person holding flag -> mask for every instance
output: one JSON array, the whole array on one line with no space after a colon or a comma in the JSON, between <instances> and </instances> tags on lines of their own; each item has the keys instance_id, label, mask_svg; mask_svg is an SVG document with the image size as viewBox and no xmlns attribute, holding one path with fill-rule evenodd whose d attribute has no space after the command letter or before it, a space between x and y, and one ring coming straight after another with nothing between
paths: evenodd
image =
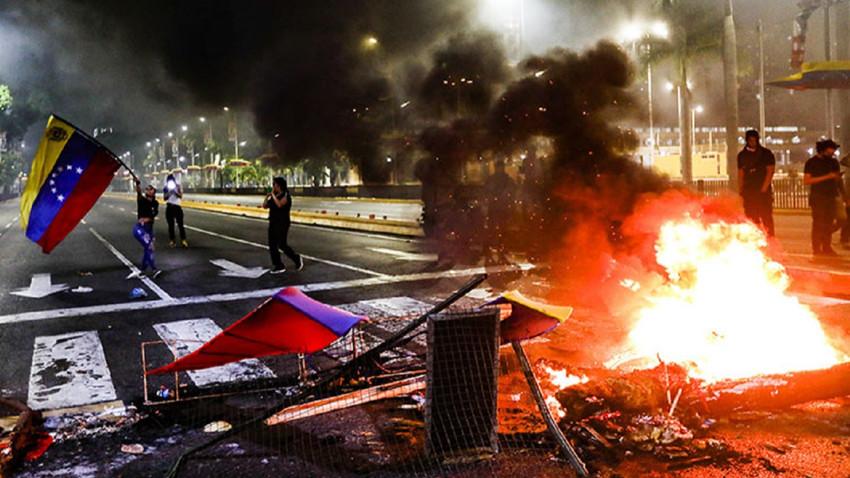
<instances>
[{"instance_id":1,"label":"person holding flag","mask_svg":"<svg viewBox=\"0 0 850 478\"><path fill-rule=\"evenodd\" d=\"M138 221L133 230L134 236L144 249L142 260L138 273L131 274L128 278L143 277L148 266L150 266L152 270L150 277L155 278L159 276L162 271L156 267L155 263L154 252L155 234L154 236L154 219L158 213L158 202L155 196L156 192L152 185L147 186L143 194L141 189L139 180L134 178L136 193L137 191L137 213Z\"/></svg>"}]
</instances>

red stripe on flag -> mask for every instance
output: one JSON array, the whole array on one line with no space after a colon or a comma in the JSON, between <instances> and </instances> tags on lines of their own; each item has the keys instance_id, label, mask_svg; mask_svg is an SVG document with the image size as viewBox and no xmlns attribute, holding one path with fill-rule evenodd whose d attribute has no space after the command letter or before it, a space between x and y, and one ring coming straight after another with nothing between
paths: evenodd
<instances>
[{"instance_id":1,"label":"red stripe on flag","mask_svg":"<svg viewBox=\"0 0 850 478\"><path fill-rule=\"evenodd\" d=\"M71 232L88 212L110 184L116 172L121 165L102 148L97 151L71 193L47 229L38 242L44 253L48 253Z\"/></svg>"}]
</instances>

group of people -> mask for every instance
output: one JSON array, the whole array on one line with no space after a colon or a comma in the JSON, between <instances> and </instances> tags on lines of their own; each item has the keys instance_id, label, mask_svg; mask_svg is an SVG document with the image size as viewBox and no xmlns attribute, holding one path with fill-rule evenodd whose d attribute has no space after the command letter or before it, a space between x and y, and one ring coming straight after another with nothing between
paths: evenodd
<instances>
[{"instance_id":1,"label":"group of people","mask_svg":"<svg viewBox=\"0 0 850 478\"><path fill-rule=\"evenodd\" d=\"M844 186L841 165L834 155L840 146L830 139L816 141L815 155L806 161L804 168L803 184L810 186L809 198L812 220L811 241L814 256L831 256L838 255L831 245L833 233L841 228L841 242L844 247L850 248L850 224L847 219L850 208L850 199ZM745 215L755 223L761 225L769 236L774 236L772 180L775 170L775 158L772 152L760 144L759 132L750 130L745 133L746 145L737 156L739 192L743 200Z\"/></svg>"},{"instance_id":2,"label":"group of people","mask_svg":"<svg viewBox=\"0 0 850 478\"><path fill-rule=\"evenodd\" d=\"M272 263L271 274L278 274L286 270L280 255L280 249L292 260L297 270L301 270L304 264L302 258L287 243L288 231L290 227L290 215L292 200L284 178L276 177L273 181L271 192L265 197L263 208L269 209L268 245ZM129 277L144 277L157 278L163 271L156 266L154 252L155 237L154 230L154 222L159 210L159 204L156 198L156 189L150 184L142 191L139 180L135 178L135 188L137 195L137 214L138 220L133 230L134 236L144 249L139 271ZM188 247L184 223L184 215L181 203L183 196L183 189L171 173L166 180L162 195L166 202L166 219L168 224L169 248L177 247L175 226L179 232L180 243L184 249Z\"/></svg>"},{"instance_id":3,"label":"group of people","mask_svg":"<svg viewBox=\"0 0 850 478\"><path fill-rule=\"evenodd\" d=\"M135 178L135 188L137 195L137 216L138 220L133 231L134 236L143 248L143 254L138 273L131 274L131 277L137 277L148 276L152 278L158 277L163 271L156 266L154 251L155 240L154 227L154 222L159 210L159 204L156 198L156 189L151 185L147 185L143 192L140 186L140 181ZM173 174L168 174L163 191L163 196L166 202L166 216L170 241L168 247L172 248L176 246L175 224L179 231L181 243L184 248L188 247L184 223L184 216L181 203L183 195L182 187L176 180ZM152 271L146 272L149 266Z\"/></svg>"}]
</instances>

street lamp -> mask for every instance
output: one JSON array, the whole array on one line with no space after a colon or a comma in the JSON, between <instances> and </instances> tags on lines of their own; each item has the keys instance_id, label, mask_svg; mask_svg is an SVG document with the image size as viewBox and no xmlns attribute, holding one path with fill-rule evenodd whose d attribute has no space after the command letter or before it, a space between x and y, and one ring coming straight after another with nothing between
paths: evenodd
<instances>
[{"instance_id":1,"label":"street lamp","mask_svg":"<svg viewBox=\"0 0 850 478\"><path fill-rule=\"evenodd\" d=\"M238 159L239 157L238 128L236 124L235 117L235 112L234 114L234 118L227 123L229 128L232 124L233 130L233 138L235 151L235 155L234 159ZM223 109L227 115L230 111L228 106L224 106Z\"/></svg>"},{"instance_id":2,"label":"street lamp","mask_svg":"<svg viewBox=\"0 0 850 478\"><path fill-rule=\"evenodd\" d=\"M636 57L636 42L642 39L646 41L647 63L647 86L649 129L648 133L649 139L648 143L650 147L650 164L654 164L654 154L656 146L654 132L653 111L652 88L652 65L650 56L651 46L647 41L656 38L666 40L669 36L669 29L666 23L662 21L655 21L648 25L635 22L627 24L622 28L621 37L626 42L631 42L633 53Z\"/></svg>"}]
</instances>

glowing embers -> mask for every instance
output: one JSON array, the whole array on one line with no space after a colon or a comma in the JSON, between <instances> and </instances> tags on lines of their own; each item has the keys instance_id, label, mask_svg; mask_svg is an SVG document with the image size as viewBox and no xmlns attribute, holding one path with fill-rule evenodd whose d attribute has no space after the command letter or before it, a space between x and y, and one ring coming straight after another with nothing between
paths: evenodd
<instances>
[{"instance_id":1,"label":"glowing embers","mask_svg":"<svg viewBox=\"0 0 850 478\"><path fill-rule=\"evenodd\" d=\"M663 223L655 246L657 263L665 269L668 281L651 291L643 291L650 305L640 309L635 325L629 334L633 354L648 360L662 360L692 366L691 374L709 381L829 367L844 360L842 356L830 346L821 325L811 311L794 297L785 295L789 280L782 265L768 259L763 252L767 240L762 231L750 223L702 222L689 217ZM634 282L627 287L635 290Z\"/></svg>"}]
</instances>

